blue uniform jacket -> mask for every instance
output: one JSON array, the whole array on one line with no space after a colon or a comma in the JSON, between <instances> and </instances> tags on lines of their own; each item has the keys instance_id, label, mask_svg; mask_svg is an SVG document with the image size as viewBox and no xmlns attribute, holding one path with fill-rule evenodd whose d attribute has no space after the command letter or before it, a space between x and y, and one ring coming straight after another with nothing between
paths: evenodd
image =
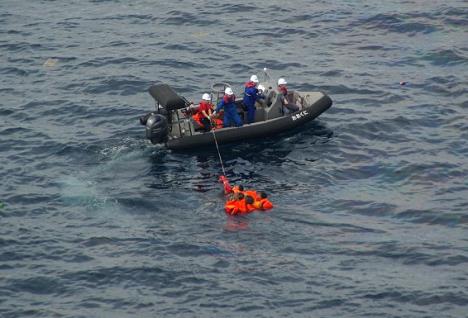
<instances>
[{"instance_id":1,"label":"blue uniform jacket","mask_svg":"<svg viewBox=\"0 0 468 318\"><path fill-rule=\"evenodd\" d=\"M255 87L245 87L244 95L243 100L244 105L249 106L254 106L257 98L258 93L258 89Z\"/></svg>"},{"instance_id":2,"label":"blue uniform jacket","mask_svg":"<svg viewBox=\"0 0 468 318\"><path fill-rule=\"evenodd\" d=\"M260 91L255 87L245 87L243 102L245 106L249 106L253 107L254 106L257 99L261 99L264 98L264 95L260 93Z\"/></svg>"},{"instance_id":3,"label":"blue uniform jacket","mask_svg":"<svg viewBox=\"0 0 468 318\"><path fill-rule=\"evenodd\" d=\"M223 98L218 104L215 111L218 113L220 109L224 108L224 111L227 112L236 112L236 106L234 102L235 98L233 98L228 101L227 102L225 98Z\"/></svg>"}]
</instances>

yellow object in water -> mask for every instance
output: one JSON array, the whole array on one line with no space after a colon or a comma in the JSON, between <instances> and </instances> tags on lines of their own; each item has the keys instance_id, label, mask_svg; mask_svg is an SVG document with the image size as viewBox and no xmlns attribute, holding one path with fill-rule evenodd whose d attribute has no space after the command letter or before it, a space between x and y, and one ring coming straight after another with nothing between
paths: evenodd
<instances>
[{"instance_id":1,"label":"yellow object in water","mask_svg":"<svg viewBox=\"0 0 468 318\"><path fill-rule=\"evenodd\" d=\"M56 65L58 61L58 59L50 58L49 58L44 62L43 66L46 67L52 67Z\"/></svg>"},{"instance_id":2,"label":"yellow object in water","mask_svg":"<svg viewBox=\"0 0 468 318\"><path fill-rule=\"evenodd\" d=\"M193 35L192 36L199 38L202 38L207 36L210 34L207 32L195 32L191 34Z\"/></svg>"}]
</instances>

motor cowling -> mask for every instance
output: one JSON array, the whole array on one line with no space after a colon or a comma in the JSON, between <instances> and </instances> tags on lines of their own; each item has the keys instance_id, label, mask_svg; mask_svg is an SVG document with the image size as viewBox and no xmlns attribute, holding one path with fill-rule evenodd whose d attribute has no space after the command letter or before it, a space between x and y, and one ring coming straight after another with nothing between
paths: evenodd
<instances>
[{"instance_id":1,"label":"motor cowling","mask_svg":"<svg viewBox=\"0 0 468 318\"><path fill-rule=\"evenodd\" d=\"M139 120L141 125L146 125L146 123L149 117L153 115L158 114L165 116L167 118L169 117L169 113L165 108L161 107L159 107L155 112L151 112L146 114L146 115L140 117Z\"/></svg>"},{"instance_id":2,"label":"motor cowling","mask_svg":"<svg viewBox=\"0 0 468 318\"><path fill-rule=\"evenodd\" d=\"M160 143L167 141L168 134L169 130L168 121L166 117L161 114L151 113L146 120L145 127L146 125L146 136L153 144Z\"/></svg>"},{"instance_id":3,"label":"motor cowling","mask_svg":"<svg viewBox=\"0 0 468 318\"><path fill-rule=\"evenodd\" d=\"M149 117L155 114L152 112L148 113L146 115L142 116L139 118L140 124L145 126Z\"/></svg>"}]
</instances>

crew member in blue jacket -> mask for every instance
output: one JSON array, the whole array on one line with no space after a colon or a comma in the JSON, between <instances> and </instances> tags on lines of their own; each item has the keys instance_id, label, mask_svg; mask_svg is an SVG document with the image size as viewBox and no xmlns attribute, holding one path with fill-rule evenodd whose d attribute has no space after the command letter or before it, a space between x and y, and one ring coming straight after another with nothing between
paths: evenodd
<instances>
[{"instance_id":1,"label":"crew member in blue jacket","mask_svg":"<svg viewBox=\"0 0 468 318\"><path fill-rule=\"evenodd\" d=\"M253 123L255 120L255 115L256 109L255 104L258 99L265 98L261 93L257 87L259 81L257 75L253 75L250 77L250 81L245 83L245 89L244 94L243 103L247 109L247 123Z\"/></svg>"},{"instance_id":2,"label":"crew member in blue jacket","mask_svg":"<svg viewBox=\"0 0 468 318\"><path fill-rule=\"evenodd\" d=\"M232 124L238 127L243 125L242 121L237 112L237 107L235 103L235 96L231 88L227 87L225 90L225 93L222 99L218 104L216 109L213 115L217 114L220 110L224 108L224 114L223 127L228 127Z\"/></svg>"}]
</instances>

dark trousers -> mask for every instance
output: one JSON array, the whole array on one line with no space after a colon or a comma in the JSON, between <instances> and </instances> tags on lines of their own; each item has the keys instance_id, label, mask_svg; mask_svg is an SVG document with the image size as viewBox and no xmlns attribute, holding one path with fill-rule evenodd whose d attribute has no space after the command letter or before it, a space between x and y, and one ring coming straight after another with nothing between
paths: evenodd
<instances>
[{"instance_id":1,"label":"dark trousers","mask_svg":"<svg viewBox=\"0 0 468 318\"><path fill-rule=\"evenodd\" d=\"M247 111L247 123L253 123L255 120L255 115L256 109L255 105L246 105Z\"/></svg>"},{"instance_id":2,"label":"dark trousers","mask_svg":"<svg viewBox=\"0 0 468 318\"><path fill-rule=\"evenodd\" d=\"M204 131L207 132L211 130L211 122L208 118L204 117L200 120L204 127L203 128Z\"/></svg>"},{"instance_id":3,"label":"dark trousers","mask_svg":"<svg viewBox=\"0 0 468 318\"><path fill-rule=\"evenodd\" d=\"M283 105L284 109L282 110L286 113L290 113L298 111L300 109L298 105L290 103Z\"/></svg>"}]
</instances>

